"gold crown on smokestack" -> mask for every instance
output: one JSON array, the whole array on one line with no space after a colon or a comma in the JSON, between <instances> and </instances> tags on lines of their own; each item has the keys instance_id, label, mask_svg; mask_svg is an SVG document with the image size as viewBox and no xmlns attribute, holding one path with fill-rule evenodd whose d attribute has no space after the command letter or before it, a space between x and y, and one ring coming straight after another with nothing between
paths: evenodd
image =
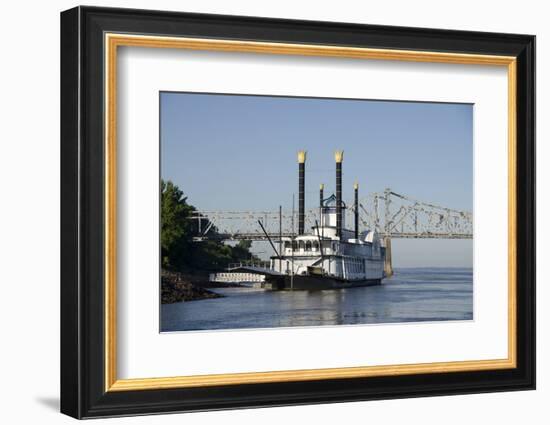
<instances>
[{"instance_id":1,"label":"gold crown on smokestack","mask_svg":"<svg viewBox=\"0 0 550 425\"><path fill-rule=\"evenodd\" d=\"M356 191L359 187L359 185L357 181L355 181L353 186Z\"/></svg>"},{"instance_id":2,"label":"gold crown on smokestack","mask_svg":"<svg viewBox=\"0 0 550 425\"><path fill-rule=\"evenodd\" d=\"M324 189L324 185L322 182L320 185L320 190L323 190Z\"/></svg>"},{"instance_id":3,"label":"gold crown on smokestack","mask_svg":"<svg viewBox=\"0 0 550 425\"><path fill-rule=\"evenodd\" d=\"M339 151L335 151L335 160L338 164L339 163L343 162L343 158L344 152L343 150Z\"/></svg>"},{"instance_id":4,"label":"gold crown on smokestack","mask_svg":"<svg viewBox=\"0 0 550 425\"><path fill-rule=\"evenodd\" d=\"M299 150L298 153L297 158L298 156L298 162L301 163L305 163L306 159L307 151L303 150Z\"/></svg>"}]
</instances>

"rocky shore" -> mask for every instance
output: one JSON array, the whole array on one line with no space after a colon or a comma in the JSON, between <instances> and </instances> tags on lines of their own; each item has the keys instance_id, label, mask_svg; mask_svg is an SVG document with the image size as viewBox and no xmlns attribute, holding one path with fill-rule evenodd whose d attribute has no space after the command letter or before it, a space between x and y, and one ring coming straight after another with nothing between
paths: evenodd
<instances>
[{"instance_id":1,"label":"rocky shore","mask_svg":"<svg viewBox=\"0 0 550 425\"><path fill-rule=\"evenodd\" d=\"M205 299L219 298L224 296L215 293L204 288L208 283L207 279L205 280L199 276L195 276L185 275L181 273L167 271L163 270L161 273L161 303L164 304Z\"/></svg>"}]
</instances>

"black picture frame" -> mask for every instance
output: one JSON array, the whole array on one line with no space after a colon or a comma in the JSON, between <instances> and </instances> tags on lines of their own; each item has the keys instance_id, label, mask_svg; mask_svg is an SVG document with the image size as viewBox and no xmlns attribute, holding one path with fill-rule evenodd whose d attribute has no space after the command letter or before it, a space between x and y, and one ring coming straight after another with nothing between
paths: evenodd
<instances>
[{"instance_id":1,"label":"black picture frame","mask_svg":"<svg viewBox=\"0 0 550 425\"><path fill-rule=\"evenodd\" d=\"M80 418L305 404L535 389L535 37L530 35L504 34L321 22L91 7L77 7L61 13L61 413ZM513 369L287 382L131 391L105 392L104 296L104 202L105 174L103 137L104 133L104 32L130 33L307 44L515 56L517 60L517 353L517 367Z\"/></svg>"}]
</instances>

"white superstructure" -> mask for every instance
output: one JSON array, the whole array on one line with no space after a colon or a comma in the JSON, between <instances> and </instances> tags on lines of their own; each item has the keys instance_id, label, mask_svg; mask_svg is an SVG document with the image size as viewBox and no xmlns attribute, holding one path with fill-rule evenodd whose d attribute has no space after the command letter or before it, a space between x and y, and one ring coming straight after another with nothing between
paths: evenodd
<instances>
[{"instance_id":1,"label":"white superstructure","mask_svg":"<svg viewBox=\"0 0 550 425\"><path fill-rule=\"evenodd\" d=\"M355 239L355 231L346 229L342 214L342 233L339 237L336 222L336 198L332 196L323 202L320 213L319 227L315 226L307 234L299 235L293 238L283 238L281 257L271 257L271 269L283 274L303 276L313 274L319 276L324 276L349 281L378 280L384 278L384 250L381 239L374 231L363 231Z\"/></svg>"}]
</instances>

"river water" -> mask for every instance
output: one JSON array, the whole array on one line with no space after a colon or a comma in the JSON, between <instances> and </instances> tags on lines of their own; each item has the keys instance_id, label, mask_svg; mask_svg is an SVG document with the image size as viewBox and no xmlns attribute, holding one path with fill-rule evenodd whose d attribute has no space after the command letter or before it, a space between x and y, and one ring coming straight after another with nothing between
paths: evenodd
<instances>
[{"instance_id":1,"label":"river water","mask_svg":"<svg viewBox=\"0 0 550 425\"><path fill-rule=\"evenodd\" d=\"M380 323L456 320L470 320L473 316L473 269L455 268L416 268L411 269L397 269L392 277L384 280L381 286L319 291L267 291L249 288L234 288L212 289L226 297L161 305L161 332L176 331L260 328Z\"/></svg>"}]
</instances>

